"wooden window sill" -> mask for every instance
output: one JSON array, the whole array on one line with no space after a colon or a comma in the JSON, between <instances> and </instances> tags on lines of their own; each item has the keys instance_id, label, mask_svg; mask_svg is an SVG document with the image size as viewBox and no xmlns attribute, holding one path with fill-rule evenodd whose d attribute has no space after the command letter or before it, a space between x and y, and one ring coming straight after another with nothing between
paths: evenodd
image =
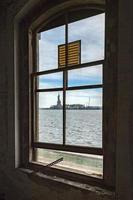
<instances>
[{"instance_id":1,"label":"wooden window sill","mask_svg":"<svg viewBox=\"0 0 133 200\"><path fill-rule=\"evenodd\" d=\"M98 197L105 197L102 199L113 200L115 199L115 195L114 191L111 191L97 186L93 186L88 184L84 184L77 182L69 180L55 176L46 175L46 174L40 172L36 172L30 169L23 168L19 168L19 172L20 171L26 174L29 179L37 184L47 186L52 185L50 186L63 187L70 187L75 188L81 190L85 190L85 191L90 193L90 192L94 194L94 192L98 199Z\"/></svg>"}]
</instances>

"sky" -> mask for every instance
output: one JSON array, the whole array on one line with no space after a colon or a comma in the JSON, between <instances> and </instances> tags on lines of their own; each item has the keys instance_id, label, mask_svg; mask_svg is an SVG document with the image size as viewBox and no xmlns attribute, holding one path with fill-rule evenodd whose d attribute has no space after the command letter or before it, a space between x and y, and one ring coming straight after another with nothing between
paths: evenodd
<instances>
[{"instance_id":1,"label":"sky","mask_svg":"<svg viewBox=\"0 0 133 200\"><path fill-rule=\"evenodd\" d=\"M99 15L91 17L69 24L68 29L68 42L72 42L77 40L81 40L81 63L84 63L104 59L104 33L105 28L104 26L105 22L105 18L104 14L99 14ZM65 44L65 26L61 26L56 28L55 28L41 33L41 38L39 41L39 71L41 71L58 68L58 45ZM98 66L88 67L81 69L73 70L69 70L68 77L68 86L71 86L101 84L102 82L102 65L96 65ZM88 105L88 101L91 106L102 106L102 89L92 89L90 90L82 90L74 91L67 93L66 99L69 104L74 104L78 103ZM53 74L45 75L39 77L39 89L45 88L62 87L62 72ZM62 101L62 92L52 92L53 93L44 93L39 95L39 107L50 107L51 105L55 105L57 101L57 97L58 93L59 93Z\"/></svg>"}]
</instances>

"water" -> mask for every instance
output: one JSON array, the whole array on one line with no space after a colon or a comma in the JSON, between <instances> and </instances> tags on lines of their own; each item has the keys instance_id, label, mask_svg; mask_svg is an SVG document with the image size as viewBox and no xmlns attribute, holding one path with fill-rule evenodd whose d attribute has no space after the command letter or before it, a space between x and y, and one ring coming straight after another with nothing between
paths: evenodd
<instances>
[{"instance_id":1,"label":"water","mask_svg":"<svg viewBox=\"0 0 133 200\"><path fill-rule=\"evenodd\" d=\"M102 147L102 110L66 110L66 144L71 145L87 146L92 147ZM40 109L39 112L39 142L53 143L58 144L62 144L63 138L63 114L62 110L50 110Z\"/></svg>"}]
</instances>

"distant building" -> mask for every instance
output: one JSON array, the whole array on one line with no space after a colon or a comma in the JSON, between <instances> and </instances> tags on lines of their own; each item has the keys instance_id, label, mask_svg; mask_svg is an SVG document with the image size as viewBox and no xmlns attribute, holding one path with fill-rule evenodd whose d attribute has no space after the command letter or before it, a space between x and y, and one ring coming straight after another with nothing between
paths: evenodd
<instances>
[{"instance_id":1,"label":"distant building","mask_svg":"<svg viewBox=\"0 0 133 200\"><path fill-rule=\"evenodd\" d=\"M103 107L97 106L86 106L82 104L67 104L66 107L66 109L75 110L101 110L102 108ZM58 93L57 100L57 104L56 105L52 105L49 109L62 109L63 107L62 103L61 105L60 95Z\"/></svg>"},{"instance_id":2,"label":"distant building","mask_svg":"<svg viewBox=\"0 0 133 200\"><path fill-rule=\"evenodd\" d=\"M79 109L85 109L85 106L82 104L72 104L70 105L66 105L66 109L76 109L74 110Z\"/></svg>"}]
</instances>

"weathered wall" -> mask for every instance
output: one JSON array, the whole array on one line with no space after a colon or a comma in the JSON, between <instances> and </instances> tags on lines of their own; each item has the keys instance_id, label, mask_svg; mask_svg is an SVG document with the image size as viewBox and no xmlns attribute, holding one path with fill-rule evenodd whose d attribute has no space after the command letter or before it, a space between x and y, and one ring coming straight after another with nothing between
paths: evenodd
<instances>
[{"instance_id":1,"label":"weathered wall","mask_svg":"<svg viewBox=\"0 0 133 200\"><path fill-rule=\"evenodd\" d=\"M117 169L116 167L117 175L116 179L117 193L117 199L122 200L133 200L133 87L133 38L132 40L133 32L133 9L132 11L133 6L133 2L129 1L119 0L119 34L118 69L118 107L117 130Z\"/></svg>"},{"instance_id":2,"label":"weathered wall","mask_svg":"<svg viewBox=\"0 0 133 200\"><path fill-rule=\"evenodd\" d=\"M0 169L3 169L5 164L6 164L7 149L8 143L7 139L8 131L7 125L8 107L8 99L7 80L7 67L5 61L4 63L4 59L6 59L5 49L6 47L5 37L6 33L6 22L5 15L6 17L6 12L2 4L0 4L0 30L3 30L1 31L0 32L0 119L1 123L0 128ZM0 193L2 193L3 189L3 175L1 171L0 173Z\"/></svg>"},{"instance_id":3,"label":"weathered wall","mask_svg":"<svg viewBox=\"0 0 133 200\"><path fill-rule=\"evenodd\" d=\"M25 174L14 168L15 158L15 111L14 80L14 17L27 1L26 0L7 1L14 4L6 4L5 0L2 6L0 3L0 77L0 193L5 193L6 199L30 200L28 199L37 200L45 199L48 200L68 200L80 199L93 200L112 200L116 198L105 194L106 193L99 192L91 188L87 190L82 189L68 185L60 184L62 183L55 184L46 180L42 184L42 181L33 180ZM132 134L133 130L133 89L132 91L133 80L132 76L133 72L133 42L132 38L133 32L133 26L132 28L133 21L132 2L121 0L119 2L119 27L118 31L119 35L118 64L118 94L117 127L117 141L116 174L116 180L117 200L132 200L133 198L132 190L133 186L133 173L132 169L133 161L133 152L132 148L133 142L133 138Z\"/></svg>"}]
</instances>

